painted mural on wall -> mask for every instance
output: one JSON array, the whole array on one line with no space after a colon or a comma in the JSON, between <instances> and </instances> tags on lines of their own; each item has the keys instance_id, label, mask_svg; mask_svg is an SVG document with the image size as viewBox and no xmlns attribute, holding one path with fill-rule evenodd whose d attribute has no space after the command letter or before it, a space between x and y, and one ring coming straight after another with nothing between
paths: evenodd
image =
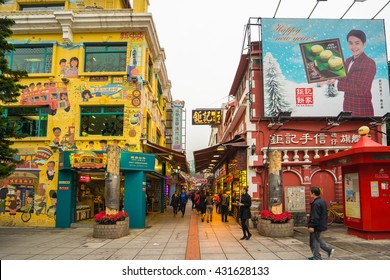
<instances>
[{"instance_id":1,"label":"painted mural on wall","mask_svg":"<svg viewBox=\"0 0 390 280\"><path fill-rule=\"evenodd\" d=\"M81 76L84 65L80 65L80 51L81 45L76 42L70 45L59 42L56 46L57 57L53 57L52 77L31 77L24 79L21 83L24 87L19 100L20 107L48 108L46 119L45 135L40 138L29 139L15 142L15 146L19 151L18 156L23 162L11 176L0 181L0 226L38 226L55 227L56 209L57 204L59 156L60 152L72 150L82 154L95 151L106 151L111 142L118 136L120 148L124 151L139 152L139 137L141 136L144 113L145 104L154 103L155 97L145 89L141 60L145 47L143 43L144 35L140 33L132 33L124 32L111 39L115 41L134 42L128 48L126 72L124 75L107 75L100 73L95 76L91 75ZM104 124L103 128L92 134L90 121L82 117L80 113L80 106L109 107L124 106L123 114ZM52 42L52 37L31 37L26 40L30 44ZM151 108L153 120L161 122L155 105ZM13 43L24 43L22 39L14 38ZM110 136L104 140L104 136Z\"/></svg>"},{"instance_id":2,"label":"painted mural on wall","mask_svg":"<svg viewBox=\"0 0 390 280\"><path fill-rule=\"evenodd\" d=\"M55 168L58 163L55 156L51 150L45 147L38 147L37 149L30 147L28 148L20 148L17 158L23 161L12 175L0 181L0 226L41 226L54 227L55 223L57 199L57 180Z\"/></svg>"}]
</instances>

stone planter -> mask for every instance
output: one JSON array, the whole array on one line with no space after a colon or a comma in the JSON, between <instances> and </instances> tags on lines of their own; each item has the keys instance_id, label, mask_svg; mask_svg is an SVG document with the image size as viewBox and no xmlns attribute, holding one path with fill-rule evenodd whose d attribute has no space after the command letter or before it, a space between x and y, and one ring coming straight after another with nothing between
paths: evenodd
<instances>
[{"instance_id":1,"label":"stone planter","mask_svg":"<svg viewBox=\"0 0 390 280\"><path fill-rule=\"evenodd\" d=\"M110 239L114 239L119 238L125 236L129 234L129 220L127 217L125 221L120 221L115 224L111 225L105 225L94 223L93 228L93 237L95 238Z\"/></svg>"},{"instance_id":2,"label":"stone planter","mask_svg":"<svg viewBox=\"0 0 390 280\"><path fill-rule=\"evenodd\" d=\"M269 237L290 237L294 235L294 221L295 220L291 219L286 223L273 223L272 224L270 220L260 219L258 221L257 228L259 233L264 236Z\"/></svg>"}]
</instances>

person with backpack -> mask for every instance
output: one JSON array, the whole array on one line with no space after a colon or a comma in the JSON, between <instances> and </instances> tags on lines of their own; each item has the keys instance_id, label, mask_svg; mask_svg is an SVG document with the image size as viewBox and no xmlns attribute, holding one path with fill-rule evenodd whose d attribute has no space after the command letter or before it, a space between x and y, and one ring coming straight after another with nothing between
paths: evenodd
<instances>
[{"instance_id":1,"label":"person with backpack","mask_svg":"<svg viewBox=\"0 0 390 280\"><path fill-rule=\"evenodd\" d=\"M182 213L182 219L184 216L186 208L186 204L188 200L188 196L185 189L183 188L181 191L181 193L179 197L179 204L180 210Z\"/></svg>"},{"instance_id":2,"label":"person with backpack","mask_svg":"<svg viewBox=\"0 0 390 280\"><path fill-rule=\"evenodd\" d=\"M224 190L222 196L220 205L221 209L222 222L228 222L228 218L227 220L229 209L230 197L226 192L226 190Z\"/></svg>"}]
</instances>

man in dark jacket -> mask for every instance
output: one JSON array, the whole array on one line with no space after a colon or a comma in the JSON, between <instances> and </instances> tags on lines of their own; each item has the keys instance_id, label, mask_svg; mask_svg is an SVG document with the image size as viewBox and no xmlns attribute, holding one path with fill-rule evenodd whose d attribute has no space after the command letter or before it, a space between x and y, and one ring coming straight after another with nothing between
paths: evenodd
<instances>
[{"instance_id":1,"label":"man in dark jacket","mask_svg":"<svg viewBox=\"0 0 390 280\"><path fill-rule=\"evenodd\" d=\"M329 259L334 254L334 249L322 240L320 236L322 232L327 230L327 207L326 203L320 196L320 189L317 187L312 187L310 191L311 199L312 197L310 216L308 224L308 228L310 233L310 246L313 256L308 259L313 260L321 260L320 248L327 252Z\"/></svg>"}]
</instances>

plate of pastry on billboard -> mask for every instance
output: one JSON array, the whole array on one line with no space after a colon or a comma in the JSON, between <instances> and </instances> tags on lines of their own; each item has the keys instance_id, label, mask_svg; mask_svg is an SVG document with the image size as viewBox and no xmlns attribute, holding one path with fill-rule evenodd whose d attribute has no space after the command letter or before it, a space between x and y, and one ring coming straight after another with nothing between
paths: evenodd
<instances>
[{"instance_id":1,"label":"plate of pastry on billboard","mask_svg":"<svg viewBox=\"0 0 390 280\"><path fill-rule=\"evenodd\" d=\"M346 77L347 73L344 67L344 59L339 38L335 39L332 39L317 41L302 43L300 44L300 48L306 72L308 83L315 83L332 79L336 79Z\"/></svg>"}]
</instances>

